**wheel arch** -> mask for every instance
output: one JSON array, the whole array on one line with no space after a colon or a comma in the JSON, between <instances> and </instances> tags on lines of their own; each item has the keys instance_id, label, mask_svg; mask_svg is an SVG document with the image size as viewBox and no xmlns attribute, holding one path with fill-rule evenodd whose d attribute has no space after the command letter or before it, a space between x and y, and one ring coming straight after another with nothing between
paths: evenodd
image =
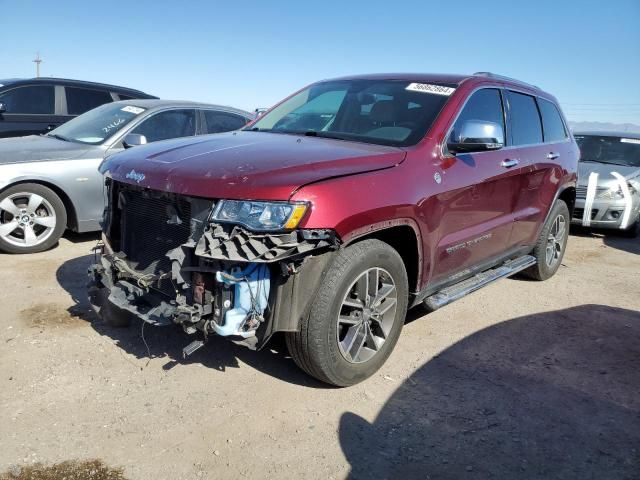
<instances>
[{"instance_id":1,"label":"wheel arch","mask_svg":"<svg viewBox=\"0 0 640 480\"><path fill-rule=\"evenodd\" d=\"M78 230L78 220L75 206L69 197L63 189L54 183L45 180L34 178L23 178L13 182L4 186L0 192L1 193L8 189L17 185L26 184L37 184L48 188L55 192L64 204L67 216L67 228L73 230Z\"/></svg>"},{"instance_id":2,"label":"wheel arch","mask_svg":"<svg viewBox=\"0 0 640 480\"><path fill-rule=\"evenodd\" d=\"M576 200L576 189L574 185L570 185L562 188L558 191L557 199L563 200L567 205L569 209L570 214L570 218L572 218Z\"/></svg>"},{"instance_id":3,"label":"wheel arch","mask_svg":"<svg viewBox=\"0 0 640 480\"><path fill-rule=\"evenodd\" d=\"M409 282L409 291L413 293L418 291L420 287L422 268L422 241L419 228L413 219L395 219L370 225L357 231L351 233L343 238L345 247L362 241L368 239L377 239L388 244L399 253L403 261L407 274Z\"/></svg>"}]
</instances>

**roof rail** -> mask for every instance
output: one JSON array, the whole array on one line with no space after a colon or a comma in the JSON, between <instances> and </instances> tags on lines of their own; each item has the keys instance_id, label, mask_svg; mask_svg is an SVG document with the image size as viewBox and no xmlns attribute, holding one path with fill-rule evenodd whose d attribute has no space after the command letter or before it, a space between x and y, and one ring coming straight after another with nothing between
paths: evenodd
<instances>
[{"instance_id":1,"label":"roof rail","mask_svg":"<svg viewBox=\"0 0 640 480\"><path fill-rule=\"evenodd\" d=\"M476 72L472 75L476 76L480 76L502 80L513 82L521 84L538 89L540 89L538 86L507 76L496 74L489 72Z\"/></svg>"}]
</instances>

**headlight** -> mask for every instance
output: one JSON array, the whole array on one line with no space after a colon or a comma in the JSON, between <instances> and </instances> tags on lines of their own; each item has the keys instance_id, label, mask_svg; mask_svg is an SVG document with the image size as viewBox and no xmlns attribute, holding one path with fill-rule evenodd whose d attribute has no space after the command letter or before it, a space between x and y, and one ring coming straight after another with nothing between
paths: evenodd
<instances>
[{"instance_id":1,"label":"headlight","mask_svg":"<svg viewBox=\"0 0 640 480\"><path fill-rule=\"evenodd\" d=\"M621 199L623 198L623 194L619 186L616 188L612 188L600 193L596 195L596 198L601 199L613 200L616 199Z\"/></svg>"},{"instance_id":2,"label":"headlight","mask_svg":"<svg viewBox=\"0 0 640 480\"><path fill-rule=\"evenodd\" d=\"M307 203L269 202L250 201L220 200L214 209L211 216L211 221L239 224L243 225L252 230L262 231L289 230L297 227L309 207Z\"/></svg>"},{"instance_id":3,"label":"headlight","mask_svg":"<svg viewBox=\"0 0 640 480\"><path fill-rule=\"evenodd\" d=\"M607 190L596 195L596 198L601 199L615 200L616 199L623 199L624 195L620 186L619 185L615 188L611 188ZM631 195L636 195L637 191L633 184L630 182L628 182L628 188Z\"/></svg>"}]
</instances>

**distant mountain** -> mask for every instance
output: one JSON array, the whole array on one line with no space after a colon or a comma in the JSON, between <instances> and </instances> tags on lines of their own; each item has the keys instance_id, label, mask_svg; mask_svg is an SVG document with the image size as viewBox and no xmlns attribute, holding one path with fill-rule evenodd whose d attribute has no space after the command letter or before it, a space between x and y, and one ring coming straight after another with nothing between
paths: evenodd
<instances>
[{"instance_id":1,"label":"distant mountain","mask_svg":"<svg viewBox=\"0 0 640 480\"><path fill-rule=\"evenodd\" d=\"M640 125L637 125L629 123L618 124L602 122L593 122L583 121L581 122L569 122L569 125L572 131L616 131L636 133L640 133Z\"/></svg>"}]
</instances>

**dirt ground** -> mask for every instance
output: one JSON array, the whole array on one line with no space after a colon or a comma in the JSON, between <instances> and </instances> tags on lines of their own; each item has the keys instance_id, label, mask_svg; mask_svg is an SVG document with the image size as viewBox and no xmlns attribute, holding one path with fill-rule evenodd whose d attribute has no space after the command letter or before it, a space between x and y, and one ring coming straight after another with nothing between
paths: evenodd
<instances>
[{"instance_id":1,"label":"dirt ground","mask_svg":"<svg viewBox=\"0 0 640 480\"><path fill-rule=\"evenodd\" d=\"M138 324L126 329L109 328L90 314L83 288L96 235L68 235L55 250L31 256L0 256L0 478L63 478L59 471L76 461L95 460L114 471L95 478L126 478L131 480L232 478L325 479L359 478L640 479L640 241L583 233L572 236L560 273L544 284L520 279L504 280L432 314L412 310L395 351L383 369L365 383L346 389L329 388L300 373L278 341L270 351L253 352L217 339L185 361L180 351L192 339L176 328L156 329ZM37 476L33 465L39 463L50 472Z\"/></svg>"}]
</instances>

